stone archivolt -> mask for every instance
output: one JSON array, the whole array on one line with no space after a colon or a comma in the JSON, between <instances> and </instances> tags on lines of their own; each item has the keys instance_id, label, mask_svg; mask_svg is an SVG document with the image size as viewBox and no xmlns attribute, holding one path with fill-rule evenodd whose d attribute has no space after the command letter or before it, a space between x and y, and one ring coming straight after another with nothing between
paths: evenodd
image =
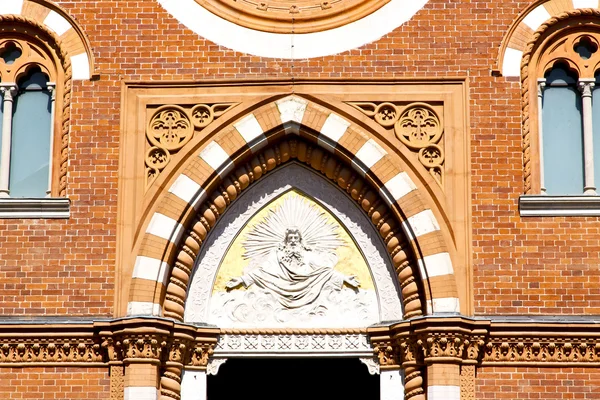
<instances>
[{"instance_id":1,"label":"stone archivolt","mask_svg":"<svg viewBox=\"0 0 600 400\"><path fill-rule=\"evenodd\" d=\"M376 103L370 102L350 102L348 103L376 121L380 125L389 131L393 130L396 138L409 149L417 154L419 161L436 180L443 189L444 182L444 164L445 158L443 142L443 121L432 105L418 102L402 105L389 102Z\"/></svg>"},{"instance_id":2,"label":"stone archivolt","mask_svg":"<svg viewBox=\"0 0 600 400\"><path fill-rule=\"evenodd\" d=\"M334 156L315 145L299 140L283 140L253 157L248 163L238 168L230 175L223 180L223 184L210 200L203 204L182 241L183 245L179 252L170 278L164 303L164 316L183 321L185 301L193 267L201 247L209 232L226 209L246 188L279 165L295 160L308 165L320 172L343 188L361 207L367 214L386 244L399 280L404 308L404 316L407 318L423 314L417 286L410 260L412 258L403 234L393 219L387 206L362 178Z\"/></svg>"},{"instance_id":3,"label":"stone archivolt","mask_svg":"<svg viewBox=\"0 0 600 400\"><path fill-rule=\"evenodd\" d=\"M145 160L146 172L146 189L150 186L169 163L172 157L190 141L196 132L199 132L238 103L216 103L214 104L199 104L186 108L176 105L165 105L154 110L146 129L146 136L147 140Z\"/></svg>"}]
</instances>

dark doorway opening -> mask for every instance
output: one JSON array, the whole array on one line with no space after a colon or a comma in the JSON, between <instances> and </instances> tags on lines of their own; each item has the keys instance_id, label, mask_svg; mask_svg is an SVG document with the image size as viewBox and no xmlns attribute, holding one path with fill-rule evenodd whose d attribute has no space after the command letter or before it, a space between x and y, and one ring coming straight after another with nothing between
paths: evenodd
<instances>
[{"instance_id":1,"label":"dark doorway opening","mask_svg":"<svg viewBox=\"0 0 600 400\"><path fill-rule=\"evenodd\" d=\"M378 400L380 396L380 388L379 375L372 375L368 373L367 367L355 358L283 358L272 358L268 359L230 359L221 366L217 375L209 375L207 379L207 400L238 400L242 398L266 400L331 400L340 398L350 400Z\"/></svg>"}]
</instances>

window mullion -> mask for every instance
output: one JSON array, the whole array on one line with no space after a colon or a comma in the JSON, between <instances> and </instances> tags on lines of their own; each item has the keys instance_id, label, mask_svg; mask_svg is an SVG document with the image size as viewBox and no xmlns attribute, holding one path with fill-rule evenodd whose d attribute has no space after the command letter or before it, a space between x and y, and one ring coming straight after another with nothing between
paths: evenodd
<instances>
[{"instance_id":1,"label":"window mullion","mask_svg":"<svg viewBox=\"0 0 600 400\"><path fill-rule=\"evenodd\" d=\"M11 147L12 125L13 98L17 92L17 86L13 83L0 85L0 90L3 94L3 123L1 136L2 144L2 149L0 171L0 197L9 197L9 185L10 169Z\"/></svg>"},{"instance_id":2,"label":"window mullion","mask_svg":"<svg viewBox=\"0 0 600 400\"><path fill-rule=\"evenodd\" d=\"M537 93L538 105L538 122L539 158L540 171L539 175L540 179L540 188L541 194L546 194L546 191L544 179L544 163L543 140L543 116L542 112L543 102L543 90L546 85L545 79L538 79Z\"/></svg>"},{"instance_id":3,"label":"window mullion","mask_svg":"<svg viewBox=\"0 0 600 400\"><path fill-rule=\"evenodd\" d=\"M54 125L55 111L56 89L56 84L51 82L47 83L47 88L51 95L51 112L50 119L51 123L50 128L50 151L49 158L48 187L46 193L46 197L52 197L52 189L53 167L53 158L54 136L54 132L55 128Z\"/></svg>"},{"instance_id":4,"label":"window mullion","mask_svg":"<svg viewBox=\"0 0 600 400\"><path fill-rule=\"evenodd\" d=\"M593 138L592 111L592 90L594 86L594 81L586 79L579 79L579 88L581 92L582 100L583 134L584 160L584 194L589 195L596 195L596 189L594 179L594 161Z\"/></svg>"}]
</instances>

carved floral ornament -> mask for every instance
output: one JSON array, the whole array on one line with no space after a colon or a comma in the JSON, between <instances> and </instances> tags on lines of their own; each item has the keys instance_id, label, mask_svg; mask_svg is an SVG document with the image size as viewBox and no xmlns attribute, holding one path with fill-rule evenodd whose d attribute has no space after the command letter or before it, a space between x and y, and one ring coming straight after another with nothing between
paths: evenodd
<instances>
[{"instance_id":1,"label":"carved floral ornament","mask_svg":"<svg viewBox=\"0 0 600 400\"><path fill-rule=\"evenodd\" d=\"M389 102L376 103L368 102L351 102L350 104L374 120L387 130L393 130L396 138L409 149L417 154L419 162L430 172L443 189L444 177L444 165L445 157L442 138L443 134L443 122L432 106L424 103L414 103L403 106Z\"/></svg>"},{"instance_id":2,"label":"carved floral ornament","mask_svg":"<svg viewBox=\"0 0 600 400\"><path fill-rule=\"evenodd\" d=\"M172 157L188 143L196 133L201 131L238 103L216 103L214 104L199 104L186 108L176 105L167 105L157 108L153 113L148 124L146 132L147 146L145 161L146 169L146 189L150 186L169 163Z\"/></svg>"}]
</instances>

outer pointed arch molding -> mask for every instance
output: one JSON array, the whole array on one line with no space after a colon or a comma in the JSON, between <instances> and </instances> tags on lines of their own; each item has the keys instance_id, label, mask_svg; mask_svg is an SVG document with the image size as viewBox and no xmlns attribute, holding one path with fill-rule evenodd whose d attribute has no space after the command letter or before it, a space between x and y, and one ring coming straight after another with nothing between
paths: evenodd
<instances>
[{"instance_id":1,"label":"outer pointed arch molding","mask_svg":"<svg viewBox=\"0 0 600 400\"><path fill-rule=\"evenodd\" d=\"M413 172L402 168L398 162L399 154L367 133L369 124L358 112L349 116L310 96L280 95L255 101L254 106L233 108L186 145L188 150L172 163L146 195L152 198L138 215L144 216L135 229L138 233L133 246L131 275L122 278L128 315L162 315L176 319L182 319L192 269L202 244L219 217L236 197L251 184L278 167L292 160L309 166L346 191L368 216L383 239L397 272L406 317L442 312L460 312L457 287L447 240L442 232L447 225L428 204L437 204L431 198L431 191L437 184L430 176L427 184L415 184ZM430 277L436 277L432 286Z\"/></svg>"}]
</instances>

